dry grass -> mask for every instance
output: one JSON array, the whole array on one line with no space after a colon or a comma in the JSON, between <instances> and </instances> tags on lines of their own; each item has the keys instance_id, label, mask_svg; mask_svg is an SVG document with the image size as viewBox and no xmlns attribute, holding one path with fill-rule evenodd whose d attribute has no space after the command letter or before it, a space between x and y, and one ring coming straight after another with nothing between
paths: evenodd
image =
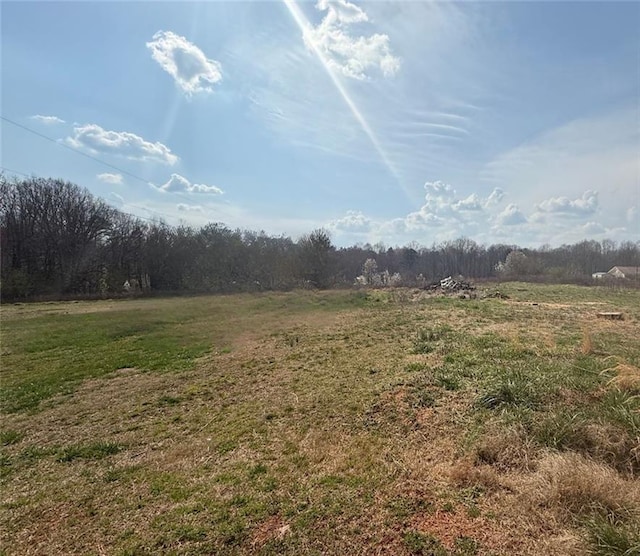
<instances>
[{"instance_id":1,"label":"dry grass","mask_svg":"<svg viewBox=\"0 0 640 556\"><path fill-rule=\"evenodd\" d=\"M468 460L461 460L451 469L450 476L453 484L459 487L479 487L486 491L494 491L498 490L504 486L503 482L499 473L495 468L489 465L478 465Z\"/></svg>"},{"instance_id":2,"label":"dry grass","mask_svg":"<svg viewBox=\"0 0 640 556\"><path fill-rule=\"evenodd\" d=\"M590 545L580 519L601 512L633 517L638 510L637 467L621 474L612 463L633 451L627 418L635 410L628 400L615 401L611 418L603 409L608 389L626 389L622 380L606 384L614 370L600 375L609 357L638 362L637 327L632 317L619 326L589 323L596 349L590 354L576 354L585 321L593 311L588 293L580 289L561 291L570 298L561 303L552 287L507 290L512 299L462 300L379 293L350 302L346 293L261 295L194 300L172 327L210 337L210 349L191 366L179 365L155 371L132 366L97 377L90 374L73 389L49 399L35 410L3 414L0 509L3 525L0 540L7 554L410 554L433 545L451 554L584 554ZM564 432L564 415L585 414L575 431L582 455L575 454L570 444L551 451L537 439L535 426L553 413ZM9 307L10 322L48 323L67 314L66 304ZM150 306L139 300L68 305L69 320L93 313L125 315L129 302L134 314ZM499 383L514 389L512 402L485 408L476 403L479 395ZM55 350L20 354L20 345L2 346L27 362L42 364ZM185 304L185 300L153 300L160 314ZM629 315L640 314L640 298L627 300ZM125 337L120 345L135 351L137 339ZM634 373L617 366L616 378ZM423 352L415 354L417 329ZM529 296L544 298L538 306L532 306Z\"/></svg>"},{"instance_id":3,"label":"dry grass","mask_svg":"<svg viewBox=\"0 0 640 556\"><path fill-rule=\"evenodd\" d=\"M595 462L576 453L567 452L548 454L539 461L537 471L529 480L524 482L520 492L521 497L528 502L534 502L541 507L552 509L559 521L597 513L611 514L623 517L640 517L640 483L634 479L625 479L608 466Z\"/></svg>"},{"instance_id":4,"label":"dry grass","mask_svg":"<svg viewBox=\"0 0 640 556\"><path fill-rule=\"evenodd\" d=\"M605 370L604 372L609 373L614 372L615 376L609 380L608 385L633 394L640 394L640 368L626 363L618 363L616 366Z\"/></svg>"},{"instance_id":5,"label":"dry grass","mask_svg":"<svg viewBox=\"0 0 640 556\"><path fill-rule=\"evenodd\" d=\"M488 464L502 472L508 472L514 470L526 472L535 469L537 457L537 449L521 427L500 428L496 427L492 431L485 434L478 442L475 447L475 455L474 459L476 464Z\"/></svg>"},{"instance_id":6,"label":"dry grass","mask_svg":"<svg viewBox=\"0 0 640 556\"><path fill-rule=\"evenodd\" d=\"M589 355L594 352L593 341L591 332L585 328L583 332L583 336L581 348L581 353L584 355Z\"/></svg>"}]
</instances>

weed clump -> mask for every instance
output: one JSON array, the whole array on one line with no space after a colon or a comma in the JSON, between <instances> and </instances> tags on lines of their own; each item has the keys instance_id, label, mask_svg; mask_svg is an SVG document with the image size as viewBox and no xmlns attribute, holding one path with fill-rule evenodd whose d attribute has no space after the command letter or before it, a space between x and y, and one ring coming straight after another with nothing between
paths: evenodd
<instances>
[{"instance_id":1,"label":"weed clump","mask_svg":"<svg viewBox=\"0 0 640 556\"><path fill-rule=\"evenodd\" d=\"M540 402L542 392L522 372L516 371L514 372L504 371L498 373L489 383L486 387L483 394L477 399L477 404L481 407L487 409L495 409L503 406L520 407L533 409L537 408Z\"/></svg>"},{"instance_id":2,"label":"weed clump","mask_svg":"<svg viewBox=\"0 0 640 556\"><path fill-rule=\"evenodd\" d=\"M85 445L75 445L66 447L60 450L56 459L59 462L70 462L77 459L94 460L98 460L116 454L122 450L122 446L115 443L107 442L96 442Z\"/></svg>"},{"instance_id":3,"label":"weed clump","mask_svg":"<svg viewBox=\"0 0 640 556\"><path fill-rule=\"evenodd\" d=\"M13 430L6 430L0 432L0 445L7 446L15 444L21 440L24 436L24 434L20 432Z\"/></svg>"},{"instance_id":4,"label":"weed clump","mask_svg":"<svg viewBox=\"0 0 640 556\"><path fill-rule=\"evenodd\" d=\"M414 531L406 531L403 536L403 540L405 545L411 554L430 556L448 556L448 552L439 540L433 536Z\"/></svg>"},{"instance_id":5,"label":"weed clump","mask_svg":"<svg viewBox=\"0 0 640 556\"><path fill-rule=\"evenodd\" d=\"M436 346L436 343L444 339L450 335L451 329L448 325L440 325L432 328L422 328L417 330L413 343L413 347L412 352L415 354L428 354L435 350Z\"/></svg>"},{"instance_id":6,"label":"weed clump","mask_svg":"<svg viewBox=\"0 0 640 556\"><path fill-rule=\"evenodd\" d=\"M452 468L450 475L453 484L459 487L464 487L479 488L483 490L492 491L498 490L502 485L500 479L496 470L488 465L475 465L471 462L466 460L460 462Z\"/></svg>"},{"instance_id":7,"label":"weed clump","mask_svg":"<svg viewBox=\"0 0 640 556\"><path fill-rule=\"evenodd\" d=\"M640 451L636 437L633 436L619 424L613 423L590 421L585 415L578 413L574 414L562 411L552 414L533 425L532 435L535 442L542 447L563 451L574 451L590 457L598 461L609 464L618 471L632 473L640 468Z\"/></svg>"},{"instance_id":8,"label":"weed clump","mask_svg":"<svg viewBox=\"0 0 640 556\"><path fill-rule=\"evenodd\" d=\"M640 527L630 525L612 516L600 517L589 520L586 525L590 547L590 553L595 556L631 556L640 554Z\"/></svg>"}]
</instances>

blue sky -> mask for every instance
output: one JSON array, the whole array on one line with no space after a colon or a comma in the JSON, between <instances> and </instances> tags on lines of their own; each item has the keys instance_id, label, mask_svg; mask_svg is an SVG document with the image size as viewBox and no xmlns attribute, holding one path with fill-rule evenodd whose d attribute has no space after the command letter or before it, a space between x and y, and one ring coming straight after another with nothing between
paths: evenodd
<instances>
[{"instance_id":1,"label":"blue sky","mask_svg":"<svg viewBox=\"0 0 640 556\"><path fill-rule=\"evenodd\" d=\"M198 226L210 221L294 237L318 227L327 228L338 246L359 242L426 245L463 236L485 243L558 244L586 239L640 240L640 2L369 2L284 0L280 2L1 2L2 45L2 116L55 140L50 142L2 120L1 165L11 171L66 179L78 183L128 213ZM107 167L76 152L80 151L117 168Z\"/></svg>"}]
</instances>

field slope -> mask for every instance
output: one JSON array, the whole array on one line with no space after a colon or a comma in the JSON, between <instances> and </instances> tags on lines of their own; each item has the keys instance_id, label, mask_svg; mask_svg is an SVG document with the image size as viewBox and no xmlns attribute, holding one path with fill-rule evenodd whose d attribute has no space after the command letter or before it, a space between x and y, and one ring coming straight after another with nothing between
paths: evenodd
<instances>
[{"instance_id":1,"label":"field slope","mask_svg":"<svg viewBox=\"0 0 640 556\"><path fill-rule=\"evenodd\" d=\"M640 554L640 291L512 283L499 286L503 296L473 299L435 297L416 290L303 292L185 298L5 305L0 309L2 327L0 496L1 554L432 554L437 555L586 554ZM612 321L596 318L600 311L621 311L625 320Z\"/></svg>"}]
</instances>

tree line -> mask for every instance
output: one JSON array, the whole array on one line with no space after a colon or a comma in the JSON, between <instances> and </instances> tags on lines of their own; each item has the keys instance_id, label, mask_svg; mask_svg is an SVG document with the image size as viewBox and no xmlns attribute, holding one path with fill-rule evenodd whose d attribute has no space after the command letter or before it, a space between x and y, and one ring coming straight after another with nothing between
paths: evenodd
<instances>
[{"instance_id":1,"label":"tree line","mask_svg":"<svg viewBox=\"0 0 640 556\"><path fill-rule=\"evenodd\" d=\"M231 229L220 223L212 223L202 227L172 226L160 221L148 222L117 210L82 187L61 180L45 178L9 179L0 175L0 292L4 300L38 298L113 295L128 292L169 293L226 292L266 290L284 290L300 287L324 288L351 285L363 274L367 260L375 260L376 268L406 285L434 281L446 276L459 274L472 278L497 277L585 281L595 272L608 269L615 265L637 266L640 260L640 242L587 241L555 248L521 249L513 245L480 245L470 239L463 238L426 247L417 245L392 248L380 244L336 248L326 230L318 229L296 239L247 230Z\"/></svg>"}]
</instances>

